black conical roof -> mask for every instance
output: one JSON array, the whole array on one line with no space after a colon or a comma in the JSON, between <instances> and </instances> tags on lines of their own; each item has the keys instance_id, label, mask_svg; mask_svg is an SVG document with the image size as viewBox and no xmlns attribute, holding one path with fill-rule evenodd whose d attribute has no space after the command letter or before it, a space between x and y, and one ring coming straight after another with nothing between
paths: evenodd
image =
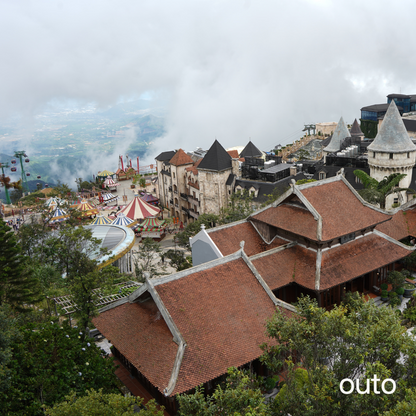
<instances>
[{"instance_id":1,"label":"black conical roof","mask_svg":"<svg viewBox=\"0 0 416 416\"><path fill-rule=\"evenodd\" d=\"M260 157L262 156L262 152L250 141L249 142L240 154L240 157Z\"/></svg>"},{"instance_id":2,"label":"black conical roof","mask_svg":"<svg viewBox=\"0 0 416 416\"><path fill-rule=\"evenodd\" d=\"M232 167L232 159L231 157L217 140L215 141L202 160L199 165L197 169L204 169L217 171L221 171Z\"/></svg>"}]
</instances>

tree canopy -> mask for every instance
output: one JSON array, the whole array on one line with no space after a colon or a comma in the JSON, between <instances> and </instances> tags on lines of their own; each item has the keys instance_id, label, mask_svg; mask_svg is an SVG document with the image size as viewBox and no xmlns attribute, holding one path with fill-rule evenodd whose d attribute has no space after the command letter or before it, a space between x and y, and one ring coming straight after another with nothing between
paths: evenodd
<instances>
[{"instance_id":1,"label":"tree canopy","mask_svg":"<svg viewBox=\"0 0 416 416\"><path fill-rule=\"evenodd\" d=\"M372 204L379 205L381 209L386 209L386 200L387 196L396 193L399 195L401 191L406 191L414 193L414 190L407 188L402 188L398 187L399 183L407 175L405 174L394 173L385 177L382 181L378 181L362 170L354 170L354 175L362 182L364 189L357 191L363 199Z\"/></svg>"}]
</instances>

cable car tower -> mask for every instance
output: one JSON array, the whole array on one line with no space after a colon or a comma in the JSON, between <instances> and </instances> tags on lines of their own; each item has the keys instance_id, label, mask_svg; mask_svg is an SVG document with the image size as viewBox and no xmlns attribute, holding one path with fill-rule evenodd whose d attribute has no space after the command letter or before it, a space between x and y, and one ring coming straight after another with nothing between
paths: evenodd
<instances>
[{"instance_id":1,"label":"cable car tower","mask_svg":"<svg viewBox=\"0 0 416 416\"><path fill-rule=\"evenodd\" d=\"M4 162L0 162L0 166L2 171L2 179L4 180L6 176L5 177L4 168L9 168L10 166L8 162L2 163ZM11 202L7 186L6 187L6 183L3 182L4 184L6 199L6 204L11 204Z\"/></svg>"},{"instance_id":2,"label":"cable car tower","mask_svg":"<svg viewBox=\"0 0 416 416\"><path fill-rule=\"evenodd\" d=\"M21 170L21 174L22 186L23 192L29 192L29 188L26 177L30 176L30 172L25 172L23 162L28 163L30 161L25 151L15 151L14 157L19 159L20 160ZM12 164L16 164L16 160L14 158L11 162ZM12 170L13 172L13 167Z\"/></svg>"}]
</instances>

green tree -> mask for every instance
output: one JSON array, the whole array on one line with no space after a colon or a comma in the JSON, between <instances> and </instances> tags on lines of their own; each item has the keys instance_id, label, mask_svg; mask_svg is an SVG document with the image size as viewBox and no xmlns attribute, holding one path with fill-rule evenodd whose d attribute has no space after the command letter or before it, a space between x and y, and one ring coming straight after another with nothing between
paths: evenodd
<instances>
[{"instance_id":1,"label":"green tree","mask_svg":"<svg viewBox=\"0 0 416 416\"><path fill-rule=\"evenodd\" d=\"M171 249L164 253L164 257L169 259L172 267L176 268L177 271L181 271L189 268L192 267L192 257L190 256L185 256L185 254L183 251L175 250Z\"/></svg>"},{"instance_id":2,"label":"green tree","mask_svg":"<svg viewBox=\"0 0 416 416\"><path fill-rule=\"evenodd\" d=\"M345 416L354 415L377 415L394 407L399 401L404 400L404 388L415 388L416 378L414 374L416 367L416 344L413 338L406 334L406 329L401 324L401 318L389 308L379 308L354 294L355 299L350 298L348 303L337 306L330 312L318 307L315 301L306 297L300 298L297 304L299 315L288 316L279 310L266 326L270 337L274 338L275 345L262 346L266 352L263 359L274 371L284 370L286 375L287 394L275 403L275 411L284 414L308 416L323 415ZM372 379L375 374L382 380L390 378L396 381L397 389L394 395L374 394L372 381L369 394L341 394L340 384L343 379L360 380L361 390L366 390L366 379ZM296 371L300 366L308 373L301 383L297 382ZM377 384L379 391L381 383Z\"/></svg>"},{"instance_id":3,"label":"green tree","mask_svg":"<svg viewBox=\"0 0 416 416\"><path fill-rule=\"evenodd\" d=\"M13 354L8 366L10 373L10 383L4 394L0 394L0 406L3 415L43 415L42 409L44 405L51 406L55 403L62 401L72 390L83 396L88 389L103 389L104 393L117 393L116 379L113 361L91 340L82 340L82 330L75 328L70 328L66 322L49 321L40 323L25 323L19 328L19 334L10 344Z\"/></svg>"},{"instance_id":4,"label":"green tree","mask_svg":"<svg viewBox=\"0 0 416 416\"><path fill-rule=\"evenodd\" d=\"M254 211L252 203L253 197L246 189L242 192L238 193L231 193L230 200L226 208L221 209L220 218L220 223L229 223L241 220L246 218Z\"/></svg>"},{"instance_id":5,"label":"green tree","mask_svg":"<svg viewBox=\"0 0 416 416\"><path fill-rule=\"evenodd\" d=\"M74 392L67 396L63 402L54 405L53 408L47 408L45 412L47 416L127 416L131 415L146 416L164 416L163 408L159 411L154 400L149 401L139 412L138 409L143 406L143 399L139 397L129 396L124 396L120 394L110 393L103 393L101 388L98 392L92 389L87 391L87 395L80 397Z\"/></svg>"},{"instance_id":6,"label":"green tree","mask_svg":"<svg viewBox=\"0 0 416 416\"><path fill-rule=\"evenodd\" d=\"M218 386L211 396L205 396L202 387L198 387L193 395L178 395L179 409L179 415L186 416L215 416L219 415L250 416L266 416L270 414L269 410L264 401L263 395L253 379L253 375L239 370L235 368L229 368L225 387Z\"/></svg>"},{"instance_id":7,"label":"green tree","mask_svg":"<svg viewBox=\"0 0 416 416\"><path fill-rule=\"evenodd\" d=\"M363 171L355 169L354 174L360 180L364 187L364 189L358 191L362 198L371 204L378 205L383 209L385 209L387 196L397 193L399 195L400 191L405 191L414 193L415 191L409 188L402 188L398 187L399 183L407 175L396 173L387 176L380 182L373 178Z\"/></svg>"},{"instance_id":8,"label":"green tree","mask_svg":"<svg viewBox=\"0 0 416 416\"><path fill-rule=\"evenodd\" d=\"M297 156L299 161L305 160L310 158L310 152L305 149L299 149L296 153Z\"/></svg>"},{"instance_id":9,"label":"green tree","mask_svg":"<svg viewBox=\"0 0 416 416\"><path fill-rule=\"evenodd\" d=\"M25 305L29 305L38 301L40 292L38 282L32 275L28 267L28 259L21 254L21 248L11 228L7 226L5 222L0 219L0 305L6 303L11 305L16 308L25 309Z\"/></svg>"},{"instance_id":10,"label":"green tree","mask_svg":"<svg viewBox=\"0 0 416 416\"><path fill-rule=\"evenodd\" d=\"M145 281L145 273L149 275L149 279L162 274L163 274L164 266L160 263L160 259L161 247L159 243L150 238L144 238L139 248L136 259L135 263L135 267L136 277L138 281Z\"/></svg>"},{"instance_id":11,"label":"green tree","mask_svg":"<svg viewBox=\"0 0 416 416\"><path fill-rule=\"evenodd\" d=\"M301 179L297 181L296 180L296 185L301 185L309 183L316 182L316 180L314 179Z\"/></svg>"}]
</instances>

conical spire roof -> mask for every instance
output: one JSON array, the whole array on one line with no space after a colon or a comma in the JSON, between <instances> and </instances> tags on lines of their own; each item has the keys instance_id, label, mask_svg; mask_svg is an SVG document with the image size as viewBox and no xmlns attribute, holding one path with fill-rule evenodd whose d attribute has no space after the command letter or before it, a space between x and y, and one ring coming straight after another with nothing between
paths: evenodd
<instances>
[{"instance_id":1,"label":"conical spire roof","mask_svg":"<svg viewBox=\"0 0 416 416\"><path fill-rule=\"evenodd\" d=\"M203 169L217 171L221 171L232 167L232 159L231 157L217 140L215 141L202 160L199 165L197 169Z\"/></svg>"},{"instance_id":2,"label":"conical spire roof","mask_svg":"<svg viewBox=\"0 0 416 416\"><path fill-rule=\"evenodd\" d=\"M347 127L343 119L343 117L341 117L333 134L330 142L326 148L322 149L326 152L331 153L340 151L342 142L345 138L350 137L351 137Z\"/></svg>"},{"instance_id":3,"label":"conical spire roof","mask_svg":"<svg viewBox=\"0 0 416 416\"><path fill-rule=\"evenodd\" d=\"M240 157L261 157L263 153L250 141L249 141L245 148L243 150L240 154Z\"/></svg>"},{"instance_id":4,"label":"conical spire roof","mask_svg":"<svg viewBox=\"0 0 416 416\"><path fill-rule=\"evenodd\" d=\"M401 153L413 151L416 151L416 147L411 140L408 134L396 105L394 101L392 100L385 115L377 135L373 142L368 146L368 150L375 152L396 153Z\"/></svg>"},{"instance_id":5,"label":"conical spire roof","mask_svg":"<svg viewBox=\"0 0 416 416\"><path fill-rule=\"evenodd\" d=\"M358 123L357 119L355 119L353 124L350 130L351 137L352 136L359 136L364 135Z\"/></svg>"}]
</instances>

